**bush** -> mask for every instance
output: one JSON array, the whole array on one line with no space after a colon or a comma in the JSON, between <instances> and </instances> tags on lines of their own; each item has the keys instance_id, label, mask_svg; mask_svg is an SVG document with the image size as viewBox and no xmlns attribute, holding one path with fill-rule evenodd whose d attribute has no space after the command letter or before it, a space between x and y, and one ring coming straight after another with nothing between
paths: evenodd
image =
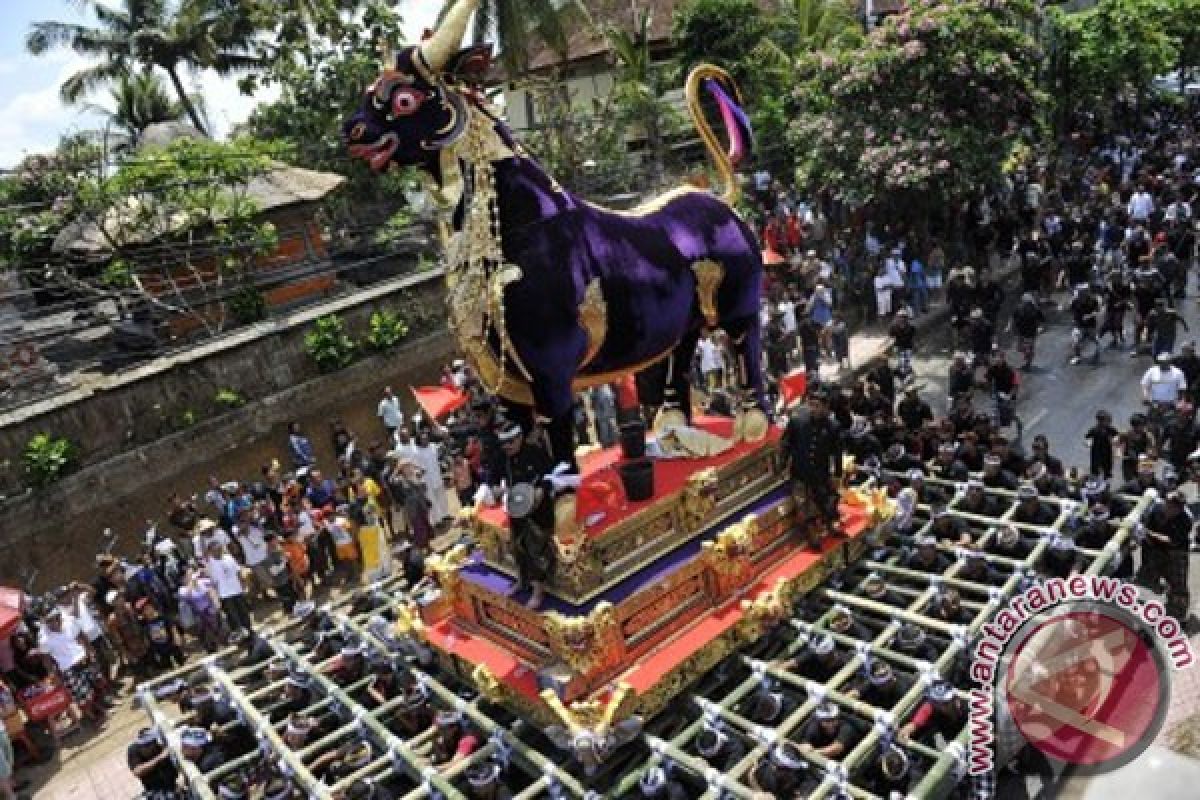
<instances>
[{"instance_id":1,"label":"bush","mask_svg":"<svg viewBox=\"0 0 1200 800\"><path fill-rule=\"evenodd\" d=\"M220 388L216 393L214 399L219 406L223 406L230 409L239 407L245 404L245 400L243 396L235 390L227 388Z\"/></svg>"},{"instance_id":2,"label":"bush","mask_svg":"<svg viewBox=\"0 0 1200 800\"><path fill-rule=\"evenodd\" d=\"M366 339L371 348L378 352L384 352L394 347L409 334L409 326L398 312L384 311L376 311L371 315L369 323L370 329Z\"/></svg>"},{"instance_id":3,"label":"bush","mask_svg":"<svg viewBox=\"0 0 1200 800\"><path fill-rule=\"evenodd\" d=\"M240 324L250 324L260 321L266 317L266 300L262 293L255 286L244 286L230 297L228 304L230 315Z\"/></svg>"},{"instance_id":4,"label":"bush","mask_svg":"<svg viewBox=\"0 0 1200 800\"><path fill-rule=\"evenodd\" d=\"M315 361L322 372L331 372L348 366L355 358L356 344L346 332L344 322L334 314L316 319L313 330L305 334L305 350Z\"/></svg>"},{"instance_id":5,"label":"bush","mask_svg":"<svg viewBox=\"0 0 1200 800\"><path fill-rule=\"evenodd\" d=\"M74 465L77 455L76 449L72 442L64 438L51 436L45 433L39 433L29 440L24 450L22 460L27 483L34 488L43 488L61 479Z\"/></svg>"}]
</instances>

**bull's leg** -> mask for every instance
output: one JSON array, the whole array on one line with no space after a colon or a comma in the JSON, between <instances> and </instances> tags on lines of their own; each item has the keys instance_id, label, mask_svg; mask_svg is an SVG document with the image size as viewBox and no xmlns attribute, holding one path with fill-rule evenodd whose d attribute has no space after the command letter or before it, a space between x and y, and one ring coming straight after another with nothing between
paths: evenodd
<instances>
[{"instance_id":1,"label":"bull's leg","mask_svg":"<svg viewBox=\"0 0 1200 800\"><path fill-rule=\"evenodd\" d=\"M690 425L692 417L690 373L691 365L700 335L699 328L687 332L667 358L663 403L654 421L654 430L659 431L670 425Z\"/></svg>"},{"instance_id":2,"label":"bull's leg","mask_svg":"<svg viewBox=\"0 0 1200 800\"><path fill-rule=\"evenodd\" d=\"M734 344L739 387L741 396L741 407L734 426L735 438L758 441L765 437L769 423L766 410L765 390L761 359L761 331L758 316L751 316L725 323L724 327Z\"/></svg>"}]
</instances>

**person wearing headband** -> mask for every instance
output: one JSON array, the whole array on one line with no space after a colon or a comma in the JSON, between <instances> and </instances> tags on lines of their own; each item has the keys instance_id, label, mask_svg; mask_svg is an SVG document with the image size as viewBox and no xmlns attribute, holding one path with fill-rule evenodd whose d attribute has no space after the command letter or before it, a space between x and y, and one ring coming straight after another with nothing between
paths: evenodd
<instances>
[{"instance_id":1,"label":"person wearing headband","mask_svg":"<svg viewBox=\"0 0 1200 800\"><path fill-rule=\"evenodd\" d=\"M354 739L343 744L336 749L318 756L309 766L309 771L327 784L333 784L350 776L366 767L375 758L371 743L364 739Z\"/></svg>"},{"instance_id":2,"label":"person wearing headband","mask_svg":"<svg viewBox=\"0 0 1200 800\"><path fill-rule=\"evenodd\" d=\"M394 800L395 795L387 788L379 785L370 779L357 779L344 790L343 800Z\"/></svg>"},{"instance_id":3,"label":"person wearing headband","mask_svg":"<svg viewBox=\"0 0 1200 800\"><path fill-rule=\"evenodd\" d=\"M963 608L961 596L956 588L947 588L935 595L930 604L929 613L931 617L950 624L966 624L971 621L972 615L967 609Z\"/></svg>"},{"instance_id":4,"label":"person wearing headband","mask_svg":"<svg viewBox=\"0 0 1200 800\"><path fill-rule=\"evenodd\" d=\"M279 775L273 775L266 780L263 786L262 800L305 800L305 796L301 794L290 777Z\"/></svg>"},{"instance_id":5,"label":"person wearing headband","mask_svg":"<svg viewBox=\"0 0 1200 800\"><path fill-rule=\"evenodd\" d=\"M923 629L917 624L910 622L905 622L900 625L892 640L891 646L899 653L913 659L935 663L939 654L936 647L926 637Z\"/></svg>"},{"instance_id":6,"label":"person wearing headband","mask_svg":"<svg viewBox=\"0 0 1200 800\"><path fill-rule=\"evenodd\" d=\"M217 796L218 800L248 800L249 796L245 779L239 774L235 774L223 778L217 787Z\"/></svg>"},{"instance_id":7,"label":"person wearing headband","mask_svg":"<svg viewBox=\"0 0 1200 800\"><path fill-rule=\"evenodd\" d=\"M790 798L797 795L810 767L799 747L793 742L785 740L771 746L748 776L748 783L754 791L766 793L775 798Z\"/></svg>"},{"instance_id":8,"label":"person wearing headband","mask_svg":"<svg viewBox=\"0 0 1200 800\"><path fill-rule=\"evenodd\" d=\"M998 584L1001 580L1001 576L990 564L985 554L977 550L967 550L959 555L962 564L956 576L957 578L979 584L990 585Z\"/></svg>"},{"instance_id":9,"label":"person wearing headband","mask_svg":"<svg viewBox=\"0 0 1200 800\"><path fill-rule=\"evenodd\" d=\"M901 737L913 738L931 747L938 747L938 736L942 739L941 747L955 740L962 731L968 720L968 708L964 699L957 694L951 684L944 680L939 679L931 683L926 691L926 699L913 714L912 718L900 728Z\"/></svg>"},{"instance_id":10,"label":"person wearing headband","mask_svg":"<svg viewBox=\"0 0 1200 800\"><path fill-rule=\"evenodd\" d=\"M362 642L348 640L341 646L337 658L328 669L330 679L342 687L350 686L363 678L366 673L366 647Z\"/></svg>"},{"instance_id":11,"label":"person wearing headband","mask_svg":"<svg viewBox=\"0 0 1200 800\"><path fill-rule=\"evenodd\" d=\"M306 674L298 672L289 672L283 680L282 701L271 709L269 716L273 721L280 721L293 714L301 713L314 703L314 699L311 687L311 679Z\"/></svg>"},{"instance_id":12,"label":"person wearing headband","mask_svg":"<svg viewBox=\"0 0 1200 800\"><path fill-rule=\"evenodd\" d=\"M316 719L296 713L291 713L288 718L281 737L285 744L294 751L302 750L309 741L317 727Z\"/></svg>"},{"instance_id":13,"label":"person wearing headband","mask_svg":"<svg viewBox=\"0 0 1200 800\"><path fill-rule=\"evenodd\" d=\"M674 779L667 767L661 766L655 766L646 768L639 779L638 786L640 797L646 800L689 800L689 794L679 782Z\"/></svg>"},{"instance_id":14,"label":"person wearing headband","mask_svg":"<svg viewBox=\"0 0 1200 800\"><path fill-rule=\"evenodd\" d=\"M913 551L908 556L904 564L907 568L933 574L941 574L950 566L951 562L947 555L939 550L937 538L930 534L921 534L913 538ZM942 515L947 512L938 512Z\"/></svg>"},{"instance_id":15,"label":"person wearing headband","mask_svg":"<svg viewBox=\"0 0 1200 800\"><path fill-rule=\"evenodd\" d=\"M251 730L239 717L233 705L226 699L215 692L210 686L201 684L192 688L189 694L189 702L193 713L192 724L212 733L223 754L236 758L248 753L257 747L257 739Z\"/></svg>"},{"instance_id":16,"label":"person wearing headband","mask_svg":"<svg viewBox=\"0 0 1200 800\"><path fill-rule=\"evenodd\" d=\"M864 665L859 678L852 688L847 691L847 695L881 710L891 710L908 690L908 683L899 679L890 663L878 657L871 657Z\"/></svg>"},{"instance_id":17,"label":"person wearing headband","mask_svg":"<svg viewBox=\"0 0 1200 800\"><path fill-rule=\"evenodd\" d=\"M865 785L874 795L884 798L897 796L904 797L908 796L910 788L914 782L911 773L909 757L902 749L893 744L881 747L864 773Z\"/></svg>"},{"instance_id":18,"label":"person wearing headband","mask_svg":"<svg viewBox=\"0 0 1200 800\"><path fill-rule=\"evenodd\" d=\"M800 738L802 752L809 749L829 759L839 759L852 748L854 741L859 735L855 725L844 717L839 707L831 701L826 700L818 704L814 710L812 716L801 729Z\"/></svg>"},{"instance_id":19,"label":"person wearing headband","mask_svg":"<svg viewBox=\"0 0 1200 800\"><path fill-rule=\"evenodd\" d=\"M964 494L956 505L956 509L980 516L993 517L999 516L1003 509L1000 502L994 497L989 496L987 492L986 471L983 478L971 478L966 481ZM1016 483L1014 478L1013 486L1015 490ZM995 459L993 455L987 458Z\"/></svg>"},{"instance_id":20,"label":"person wearing headband","mask_svg":"<svg viewBox=\"0 0 1200 800\"><path fill-rule=\"evenodd\" d=\"M907 605L907 601L903 601L899 595L891 590L885 578L879 572L871 572L863 578L859 588L862 595L873 602L891 605Z\"/></svg>"},{"instance_id":21,"label":"person wearing headband","mask_svg":"<svg viewBox=\"0 0 1200 800\"><path fill-rule=\"evenodd\" d=\"M1182 622L1188 617L1190 603L1189 574L1189 552L1191 532L1195 525L1182 492L1176 490L1167 494L1164 501L1155 504L1142 520L1145 537L1142 547L1142 567L1138 582L1156 592L1165 584L1166 611Z\"/></svg>"},{"instance_id":22,"label":"person wearing headband","mask_svg":"<svg viewBox=\"0 0 1200 800\"><path fill-rule=\"evenodd\" d=\"M768 682L762 682L757 688L754 694L746 704L746 710L742 713L755 722L762 725L773 725L783 720L795 707L795 701L788 695L776 689Z\"/></svg>"},{"instance_id":23,"label":"person wearing headband","mask_svg":"<svg viewBox=\"0 0 1200 800\"><path fill-rule=\"evenodd\" d=\"M697 754L712 767L722 772L729 770L741 760L745 753L745 746L739 736L728 729L719 719L711 720L704 718L702 722L702 727L694 741Z\"/></svg>"},{"instance_id":24,"label":"person wearing headband","mask_svg":"<svg viewBox=\"0 0 1200 800\"><path fill-rule=\"evenodd\" d=\"M1071 538L1055 532L1048 535L1048 545L1037 567L1039 572L1048 577L1066 578L1078 571L1083 564Z\"/></svg>"},{"instance_id":25,"label":"person wearing headband","mask_svg":"<svg viewBox=\"0 0 1200 800\"><path fill-rule=\"evenodd\" d=\"M490 759L473 765L466 770L466 783L470 800L512 800L512 793L503 781L503 767L496 760Z\"/></svg>"},{"instance_id":26,"label":"person wearing headband","mask_svg":"<svg viewBox=\"0 0 1200 800\"><path fill-rule=\"evenodd\" d=\"M434 725L435 729L431 757L432 762L439 765L455 762L470 756L480 745L480 738L467 727L463 712L455 710L439 710L434 717Z\"/></svg>"},{"instance_id":27,"label":"person wearing headband","mask_svg":"<svg viewBox=\"0 0 1200 800\"><path fill-rule=\"evenodd\" d=\"M385 723L389 730L407 740L429 729L433 724L434 719L429 700L429 690L421 683L414 681L402 688L399 694L402 698L400 706Z\"/></svg>"},{"instance_id":28,"label":"person wearing headband","mask_svg":"<svg viewBox=\"0 0 1200 800\"><path fill-rule=\"evenodd\" d=\"M788 468L792 492L800 508L810 508L815 515L823 519L827 533L838 534L840 526L837 489L842 475L843 446L840 425L830 414L828 398L823 393L815 392L809 395L807 406L796 409L789 418L781 444L781 450ZM810 541L810 545L817 546L817 541Z\"/></svg>"},{"instance_id":29,"label":"person wearing headband","mask_svg":"<svg viewBox=\"0 0 1200 800\"><path fill-rule=\"evenodd\" d=\"M171 751L163 745L160 735L154 728L143 728L138 733L134 740L127 748L127 765L133 775L139 779L146 794L172 792L176 790L178 781L178 771L171 757Z\"/></svg>"},{"instance_id":30,"label":"person wearing headband","mask_svg":"<svg viewBox=\"0 0 1200 800\"><path fill-rule=\"evenodd\" d=\"M1026 542L1019 529L1011 525L1005 525L995 530L985 548L987 553L1019 561L1023 561L1032 550L1032 544Z\"/></svg>"},{"instance_id":31,"label":"person wearing headband","mask_svg":"<svg viewBox=\"0 0 1200 800\"><path fill-rule=\"evenodd\" d=\"M184 759L193 763L203 773L210 772L218 768L229 760L225 752L214 740L210 732L203 728L192 726L182 730L180 734L181 753Z\"/></svg>"},{"instance_id":32,"label":"person wearing headband","mask_svg":"<svg viewBox=\"0 0 1200 800\"><path fill-rule=\"evenodd\" d=\"M1017 506L1011 518L1014 522L1034 525L1047 526L1053 524L1058 515L1056 508L1042 502L1038 488L1029 482L1021 485L1017 490Z\"/></svg>"},{"instance_id":33,"label":"person wearing headband","mask_svg":"<svg viewBox=\"0 0 1200 800\"><path fill-rule=\"evenodd\" d=\"M832 636L814 631L803 653L785 663L783 668L814 681L823 682L830 680L846 663L846 655L838 649ZM839 612L833 611L830 616L836 616Z\"/></svg>"}]
</instances>

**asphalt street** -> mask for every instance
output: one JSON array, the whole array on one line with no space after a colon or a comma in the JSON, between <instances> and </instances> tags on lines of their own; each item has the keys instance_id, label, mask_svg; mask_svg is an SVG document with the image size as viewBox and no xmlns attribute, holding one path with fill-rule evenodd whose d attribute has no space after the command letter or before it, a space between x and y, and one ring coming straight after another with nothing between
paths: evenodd
<instances>
[{"instance_id":1,"label":"asphalt street","mask_svg":"<svg viewBox=\"0 0 1200 800\"><path fill-rule=\"evenodd\" d=\"M1139 381L1152 363L1150 355L1130 356L1128 349L1102 351L1097 367L1088 361L1071 366L1071 315L1069 309L1046 304L1047 330L1038 340L1033 370L1023 374L1017 412L1025 424L1021 445L1027 450L1034 434L1047 435L1051 453L1059 457L1067 468L1075 465L1086 471L1088 452L1084 434L1093 425L1096 409L1108 409L1117 428L1127 430L1130 415L1143 409ZM1200 763L1169 751L1173 730L1184 720L1200 712L1200 668L1196 666L1173 675L1171 708L1155 745L1118 772L1091 776L1055 770L1052 781L1033 775L1003 778L996 796L1005 800L1029 798L1086 798L1090 800L1113 800L1134 795L1170 799L1196 796L1194 789L1200 778ZM947 325L923 333L918 339L914 366L924 397L938 415L945 412L947 375L953 351L951 331ZM1200 654L1200 554L1191 555L1192 616L1188 627L1194 651ZM1178 346L1194 338L1200 342L1200 289L1193 285L1189 296L1177 303L1192 333L1179 332ZM1014 366L1021 363L1014 335L1001 333L998 340ZM998 325L1001 332L1006 325L1018 292L1014 277L1007 286L1009 298ZM976 407L985 402L985 392L976 392ZM1065 305L1070 298L1062 293L1052 299ZM1195 484L1184 488L1195 498Z\"/></svg>"}]
</instances>

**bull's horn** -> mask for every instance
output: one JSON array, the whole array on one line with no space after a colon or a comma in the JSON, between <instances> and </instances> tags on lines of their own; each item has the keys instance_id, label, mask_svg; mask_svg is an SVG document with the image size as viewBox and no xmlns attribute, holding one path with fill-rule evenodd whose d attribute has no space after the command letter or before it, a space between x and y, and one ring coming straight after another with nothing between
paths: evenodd
<instances>
[{"instance_id":1,"label":"bull's horn","mask_svg":"<svg viewBox=\"0 0 1200 800\"><path fill-rule=\"evenodd\" d=\"M454 3L433 35L421 45L420 52L426 64L435 72L442 70L449 60L461 47L469 19L478 6L480 0L454 0Z\"/></svg>"},{"instance_id":2,"label":"bull's horn","mask_svg":"<svg viewBox=\"0 0 1200 800\"><path fill-rule=\"evenodd\" d=\"M377 48L384 69L393 69L395 66L395 52L389 40L382 38L377 43Z\"/></svg>"}]
</instances>

